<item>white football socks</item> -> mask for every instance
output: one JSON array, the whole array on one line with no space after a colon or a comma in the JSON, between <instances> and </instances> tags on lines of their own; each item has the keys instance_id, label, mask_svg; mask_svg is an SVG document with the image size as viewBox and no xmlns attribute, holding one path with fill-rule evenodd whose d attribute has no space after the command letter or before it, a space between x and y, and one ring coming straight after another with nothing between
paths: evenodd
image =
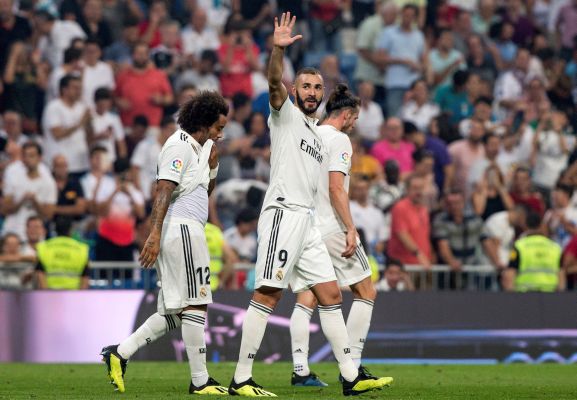
<instances>
[{"instance_id":1,"label":"white football socks","mask_svg":"<svg viewBox=\"0 0 577 400\"><path fill-rule=\"evenodd\" d=\"M346 325L351 347L351 357L357 368L361 365L361 357L365 342L369 331L372 314L373 311L374 301L362 299L354 299L349 314Z\"/></svg>"},{"instance_id":2,"label":"white football socks","mask_svg":"<svg viewBox=\"0 0 577 400\"><path fill-rule=\"evenodd\" d=\"M322 330L330 344L334 355L338 363L341 374L345 380L352 382L358 377L358 370L351 358L349 340L340 304L328 306L318 306L319 314Z\"/></svg>"},{"instance_id":3,"label":"white football socks","mask_svg":"<svg viewBox=\"0 0 577 400\"><path fill-rule=\"evenodd\" d=\"M271 308L251 300L243 322L241 345L239 354L239 358L234 375L234 380L237 384L243 382L252 377L252 368L256 354L261 344L266 328L269 316L273 311Z\"/></svg>"},{"instance_id":4,"label":"white football socks","mask_svg":"<svg viewBox=\"0 0 577 400\"><path fill-rule=\"evenodd\" d=\"M180 319L175 315L168 315L162 316L156 312L148 318L135 332L119 344L117 351L119 355L128 360L136 351L161 337L171 330L181 325Z\"/></svg>"},{"instance_id":5,"label":"white football socks","mask_svg":"<svg viewBox=\"0 0 577 400\"><path fill-rule=\"evenodd\" d=\"M310 372L308 361L309 348L310 324L310 320L314 310L311 309L301 304L296 303L290 320L290 329L293 364L293 371L300 376L308 376Z\"/></svg>"},{"instance_id":6,"label":"white football socks","mask_svg":"<svg viewBox=\"0 0 577 400\"><path fill-rule=\"evenodd\" d=\"M182 335L188 357L191 374L191 378L193 385L199 387L207 383L209 377L206 366L205 322L206 312L199 310L186 310L182 312Z\"/></svg>"}]
</instances>

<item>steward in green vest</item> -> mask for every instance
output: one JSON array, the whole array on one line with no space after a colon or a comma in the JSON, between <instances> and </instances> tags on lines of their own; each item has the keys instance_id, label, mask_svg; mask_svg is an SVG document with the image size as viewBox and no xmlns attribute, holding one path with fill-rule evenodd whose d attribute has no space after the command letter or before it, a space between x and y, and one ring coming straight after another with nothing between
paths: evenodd
<instances>
[{"instance_id":1,"label":"steward in green vest","mask_svg":"<svg viewBox=\"0 0 577 400\"><path fill-rule=\"evenodd\" d=\"M88 288L88 282L89 246L70 237L71 220L67 218L58 218L56 222L56 229L57 237L52 238L37 244L37 253L38 263L36 268L38 285L39 289L66 289L71 290Z\"/></svg>"},{"instance_id":2,"label":"steward in green vest","mask_svg":"<svg viewBox=\"0 0 577 400\"><path fill-rule=\"evenodd\" d=\"M218 289L220 282L219 276L223 268L223 248L224 240L223 233L219 227L210 223L206 223L205 228L206 239L210 258L210 281L211 289L213 292Z\"/></svg>"},{"instance_id":3,"label":"steward in green vest","mask_svg":"<svg viewBox=\"0 0 577 400\"><path fill-rule=\"evenodd\" d=\"M541 232L541 217L536 212L529 212L526 221L528 230L525 236L515 242L510 258L509 267L503 274L503 286L505 290L523 292L531 291L548 292L564 289L564 276L560 267L561 263L562 250L559 245L545 236Z\"/></svg>"}]
</instances>

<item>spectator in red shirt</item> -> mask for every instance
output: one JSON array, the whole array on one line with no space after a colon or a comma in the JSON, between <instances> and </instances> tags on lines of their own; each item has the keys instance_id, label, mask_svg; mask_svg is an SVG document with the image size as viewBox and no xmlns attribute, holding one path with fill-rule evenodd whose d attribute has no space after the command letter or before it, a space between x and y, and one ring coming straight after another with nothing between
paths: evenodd
<instances>
[{"instance_id":1,"label":"spectator in red shirt","mask_svg":"<svg viewBox=\"0 0 577 400\"><path fill-rule=\"evenodd\" d=\"M510 195L516 205L523 205L536 212L542 217L545 211L545 203L540 193L533 190L531 180L530 170L526 167L520 166L516 168L513 177Z\"/></svg>"},{"instance_id":2,"label":"spectator in red shirt","mask_svg":"<svg viewBox=\"0 0 577 400\"><path fill-rule=\"evenodd\" d=\"M149 47L144 43L140 43L133 48L132 59L132 67L126 69L118 75L116 85L117 104L120 110L121 119L124 126L131 126L135 116L141 114L147 116L150 126L158 127L163 114L163 108L172 104L174 100L171 87L166 75L163 71L156 69L149 60Z\"/></svg>"},{"instance_id":3,"label":"spectator in red shirt","mask_svg":"<svg viewBox=\"0 0 577 400\"><path fill-rule=\"evenodd\" d=\"M573 236L569 243L565 247L563 252L562 263L562 267L566 276L566 285L567 290L575 290L577 287L577 236Z\"/></svg>"},{"instance_id":4,"label":"spectator in red shirt","mask_svg":"<svg viewBox=\"0 0 577 400\"><path fill-rule=\"evenodd\" d=\"M243 93L250 97L253 95L251 73L259 69L259 50L257 45L253 42L251 31L243 21L233 20L229 20L225 28L225 37L218 51L219 58L222 68L222 72L220 76L221 90L223 96L229 98L238 93Z\"/></svg>"},{"instance_id":5,"label":"spectator in red shirt","mask_svg":"<svg viewBox=\"0 0 577 400\"><path fill-rule=\"evenodd\" d=\"M141 22L139 26L140 39L151 47L155 47L161 44L161 40L160 25L169 17L167 6L165 0L153 0L150 6L148 20Z\"/></svg>"},{"instance_id":6,"label":"spectator in red shirt","mask_svg":"<svg viewBox=\"0 0 577 400\"><path fill-rule=\"evenodd\" d=\"M391 117L386 122L384 126L382 140L374 144L371 150L371 155L377 159L383 166L387 160L394 159L399 165L402 178L412 171L414 167L414 162L412 158L412 154L416 147L411 143L403 140L404 129L402 121L396 117Z\"/></svg>"},{"instance_id":7,"label":"spectator in red shirt","mask_svg":"<svg viewBox=\"0 0 577 400\"><path fill-rule=\"evenodd\" d=\"M391 217L391 236L387 248L387 253L389 257L395 258L406 264L418 264L426 268L431 268L432 252L430 238L430 223L428 211L424 204L424 190L425 182L423 178L415 176L410 176L406 181L406 197L395 204L392 210Z\"/></svg>"}]
</instances>

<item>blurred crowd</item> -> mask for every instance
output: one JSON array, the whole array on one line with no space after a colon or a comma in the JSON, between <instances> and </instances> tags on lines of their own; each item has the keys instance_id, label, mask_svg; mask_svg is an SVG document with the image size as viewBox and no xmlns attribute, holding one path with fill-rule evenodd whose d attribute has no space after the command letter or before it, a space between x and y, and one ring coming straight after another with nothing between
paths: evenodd
<instances>
[{"instance_id":1,"label":"blurred crowd","mask_svg":"<svg viewBox=\"0 0 577 400\"><path fill-rule=\"evenodd\" d=\"M306 65L320 68L328 94L338 82L347 82L363 102L354 135L350 196L353 217L374 263L387 265L378 285L381 290L410 290L413 285L403 266L445 264L456 274L466 265L491 265L498 271L507 268L515 240L524 234L528 214L536 214L542 219L542 232L564 248L563 263L569 289L577 283L577 151L574 132L577 128L577 0L163 0L0 0L0 147L2 236L0 262L35 261L37 244L54 235L57 220L70 220L74 237L90 245L91 261L133 261L148 231L148 217L154 196L157 156L164 142L177 128L174 117L180 105L200 90L219 90L232 105L224 140L220 142L220 165L217 188L211 199L210 222L222 230L228 251L235 262L254 262L256 255L256 222L269 175L270 141L266 119L269 115L266 70L271 47L274 16L288 10L297 17L296 31L305 38L286 50L283 81L289 87L298 69ZM222 284L229 287L245 286L245 273Z\"/></svg>"}]
</instances>

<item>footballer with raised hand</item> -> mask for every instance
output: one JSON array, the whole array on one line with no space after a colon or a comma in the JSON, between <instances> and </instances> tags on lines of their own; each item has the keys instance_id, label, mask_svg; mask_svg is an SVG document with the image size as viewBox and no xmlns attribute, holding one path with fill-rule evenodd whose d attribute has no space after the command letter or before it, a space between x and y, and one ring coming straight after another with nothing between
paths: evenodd
<instances>
[{"instance_id":1,"label":"footballer with raised hand","mask_svg":"<svg viewBox=\"0 0 577 400\"><path fill-rule=\"evenodd\" d=\"M281 298L282 290L290 286L295 293L311 289L318 302L321 327L331 346L342 376L343 395L355 395L385 386L381 381L360 376L350 354L349 340L341 309L342 298L332 263L319 231L314 225L315 198L318 186L322 162L327 155L326 149L317 130L316 112L322 100L324 91L322 76L317 69L307 68L298 71L292 93L296 100L296 105L289 99L287 89L281 81L284 49L303 36L290 36L297 19L284 12L280 19L276 18L268 76L271 114L269 120L271 143L271 172L269 188L266 193L258 225L258 246L255 270L255 290L243 323L241 346L235 373L229 388L229 394L252 397L277 397L274 393L265 390L252 379L252 369L255 357L263 338L269 316Z\"/></svg>"},{"instance_id":2,"label":"footballer with raised hand","mask_svg":"<svg viewBox=\"0 0 577 400\"><path fill-rule=\"evenodd\" d=\"M352 146L348 134L352 133L360 108L360 99L352 94L346 85L338 83L325 105L326 117L317 131L327 149L328 156L324 158L321 167L320 180L316 200L316 214L315 225L319 230L332 261L340 287L349 286L354 296L353 304L346 324L351 347L351 356L359 372L359 376L380 381L384 385L390 385L394 379L387 377L378 378L370 374L366 368L361 365L361 355L370 325L376 291L371 279L371 270L367 256L360 242L350 211L348 193L350 177ZM314 294L309 290L298 293L290 324L293 363L293 373L291 381L292 386L328 386L311 372L308 364L309 332L310 319L317 304Z\"/></svg>"},{"instance_id":3,"label":"footballer with raised hand","mask_svg":"<svg viewBox=\"0 0 577 400\"><path fill-rule=\"evenodd\" d=\"M140 255L141 265L145 268L156 267L161 285L158 300L158 312L149 317L135 332L119 344L103 348L102 355L108 369L109 377L120 393L125 391L124 376L128 360L140 348L156 340L172 329L181 327L182 335L189 361L191 378L189 393L203 395L226 395L228 390L209 376L206 366L205 322L208 304L212 303L210 283L210 259L205 236L204 226L208 218L208 198L214 187L218 168L218 157L215 142L223 137L222 131L227 122L228 106L223 97L215 92L204 91L187 101L179 111L178 120L179 128L164 144L158 158L157 175L157 191L151 214L151 230Z\"/></svg>"}]
</instances>

